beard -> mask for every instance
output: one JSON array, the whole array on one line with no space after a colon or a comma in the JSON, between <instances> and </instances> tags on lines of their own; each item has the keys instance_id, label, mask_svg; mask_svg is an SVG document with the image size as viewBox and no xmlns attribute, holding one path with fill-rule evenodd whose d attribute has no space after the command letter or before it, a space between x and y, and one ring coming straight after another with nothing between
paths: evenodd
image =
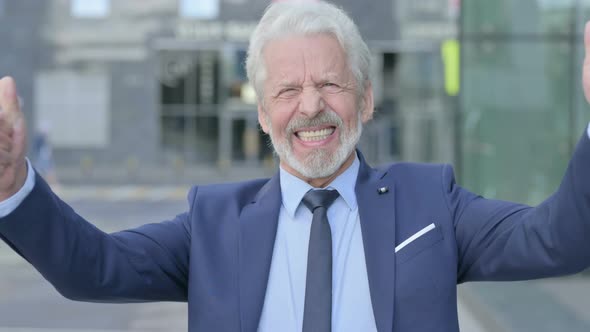
<instances>
[{"instance_id":1,"label":"beard","mask_svg":"<svg viewBox=\"0 0 590 332\"><path fill-rule=\"evenodd\" d=\"M338 171L354 150L359 140L362 133L362 129L361 112L358 112L357 125L350 128L345 127L341 118L332 110L321 111L316 117L310 119L304 118L295 118L290 121L282 137L273 132L271 121L269 116L265 114L267 124L269 127L271 145L279 159L287 164L304 177L312 179L329 177ZM327 125L335 126L339 131L338 139L340 144L334 152L332 152L325 148L316 148L306 155L301 157L301 160L294 154L292 141L294 134L299 128L320 126Z\"/></svg>"}]
</instances>

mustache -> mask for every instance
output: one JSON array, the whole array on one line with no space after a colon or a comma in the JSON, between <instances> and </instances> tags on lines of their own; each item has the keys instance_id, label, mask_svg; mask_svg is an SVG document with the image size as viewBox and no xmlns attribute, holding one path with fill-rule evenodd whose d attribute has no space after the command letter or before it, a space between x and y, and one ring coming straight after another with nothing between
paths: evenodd
<instances>
[{"instance_id":1,"label":"mustache","mask_svg":"<svg viewBox=\"0 0 590 332\"><path fill-rule=\"evenodd\" d=\"M319 113L313 118L309 118L301 117L292 119L289 123L286 129L286 134L289 136L301 128L318 126L325 125L331 125L337 127L341 127L343 123L342 119L333 111L327 110Z\"/></svg>"}]
</instances>

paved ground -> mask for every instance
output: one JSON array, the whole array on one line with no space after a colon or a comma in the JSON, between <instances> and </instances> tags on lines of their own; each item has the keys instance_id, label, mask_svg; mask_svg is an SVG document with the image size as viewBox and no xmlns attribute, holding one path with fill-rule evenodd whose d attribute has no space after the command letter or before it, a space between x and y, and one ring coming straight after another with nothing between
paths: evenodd
<instances>
[{"instance_id":1,"label":"paved ground","mask_svg":"<svg viewBox=\"0 0 590 332\"><path fill-rule=\"evenodd\" d=\"M186 305L181 303L132 304L118 305L80 303L65 300L27 264L0 241L0 332L111 332L122 331L175 332L186 331L187 318ZM590 276L573 276L575 277L529 282L507 283L474 283L460 286L458 298L461 330L469 332L518 332L533 331L537 332L562 331L574 332L590 331ZM185 197L189 186L150 187L146 186L125 186L121 187L69 187L60 189L63 198L72 204L75 209L106 231L112 231L137 225L142 223L167 219L186 209Z\"/></svg>"},{"instance_id":2,"label":"paved ground","mask_svg":"<svg viewBox=\"0 0 590 332\"><path fill-rule=\"evenodd\" d=\"M77 186L59 187L56 191L61 198L67 202L111 202L115 203L120 202L142 202L181 201L185 200L191 185L163 186L129 185L123 185L121 186Z\"/></svg>"},{"instance_id":3,"label":"paved ground","mask_svg":"<svg viewBox=\"0 0 590 332\"><path fill-rule=\"evenodd\" d=\"M540 280L536 281L500 283L475 283L462 286L471 297L476 299L481 310L478 314L481 321L485 321L487 326L495 326L494 331L519 332L586 332L590 331L590 275L577 275L570 277Z\"/></svg>"}]
</instances>

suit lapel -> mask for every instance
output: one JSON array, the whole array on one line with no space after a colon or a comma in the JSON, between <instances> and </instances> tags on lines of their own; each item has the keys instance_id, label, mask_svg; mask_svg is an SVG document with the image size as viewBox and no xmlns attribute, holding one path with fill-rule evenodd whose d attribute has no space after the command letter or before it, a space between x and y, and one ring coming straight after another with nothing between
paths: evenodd
<instances>
[{"instance_id":1,"label":"suit lapel","mask_svg":"<svg viewBox=\"0 0 590 332\"><path fill-rule=\"evenodd\" d=\"M264 302L275 240L281 201L280 181L277 173L259 192L255 199L244 208L240 216L239 272L241 331L253 331L257 330Z\"/></svg>"},{"instance_id":2,"label":"suit lapel","mask_svg":"<svg viewBox=\"0 0 590 332\"><path fill-rule=\"evenodd\" d=\"M392 331L394 310L395 268L395 257L394 253L395 243L395 209L394 188L386 186L382 179L385 173L369 167L359 152L361 164L355 190L359 207L359 211L371 299L377 328L379 332ZM387 192L379 194L379 188L387 188Z\"/></svg>"}]
</instances>

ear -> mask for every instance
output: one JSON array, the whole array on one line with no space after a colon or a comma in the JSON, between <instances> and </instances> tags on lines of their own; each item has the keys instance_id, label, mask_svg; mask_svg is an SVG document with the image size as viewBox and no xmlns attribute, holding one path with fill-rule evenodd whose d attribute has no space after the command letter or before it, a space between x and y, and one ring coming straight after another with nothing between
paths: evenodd
<instances>
[{"instance_id":1,"label":"ear","mask_svg":"<svg viewBox=\"0 0 590 332\"><path fill-rule=\"evenodd\" d=\"M267 116L265 115L265 111L259 102L257 109L258 109L258 121L264 133L269 134L269 127L267 121Z\"/></svg>"},{"instance_id":2,"label":"ear","mask_svg":"<svg viewBox=\"0 0 590 332\"><path fill-rule=\"evenodd\" d=\"M364 101L363 105L364 105L363 109L361 111L361 119L364 124L373 118L374 108L374 99L373 94L372 85L370 81L367 81L364 95L363 97Z\"/></svg>"}]
</instances>

